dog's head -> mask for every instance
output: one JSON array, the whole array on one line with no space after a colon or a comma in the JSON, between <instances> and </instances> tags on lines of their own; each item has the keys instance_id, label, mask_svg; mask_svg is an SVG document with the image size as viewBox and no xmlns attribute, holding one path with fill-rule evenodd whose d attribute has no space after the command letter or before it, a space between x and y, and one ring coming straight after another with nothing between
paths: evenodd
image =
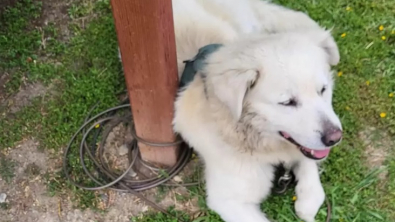
<instances>
[{"instance_id":1,"label":"dog's head","mask_svg":"<svg viewBox=\"0 0 395 222\"><path fill-rule=\"evenodd\" d=\"M339 143L342 137L342 129L340 121L332 108L332 91L334 86L332 76L331 65L336 65L339 61L339 52L336 44L329 31L316 31L312 32L276 34L269 36L245 40L223 47L209 57L203 72L206 76L206 84L210 84L213 95L229 110L235 121L246 121L265 136L275 137L281 140L285 140L295 145L306 156L313 159L324 159L329 153L329 148ZM242 118L247 115L255 118Z\"/></svg>"}]
</instances>

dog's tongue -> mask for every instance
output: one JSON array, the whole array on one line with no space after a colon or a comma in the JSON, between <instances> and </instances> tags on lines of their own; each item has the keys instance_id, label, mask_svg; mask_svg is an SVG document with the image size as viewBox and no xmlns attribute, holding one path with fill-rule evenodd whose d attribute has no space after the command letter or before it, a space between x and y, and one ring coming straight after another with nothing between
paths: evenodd
<instances>
[{"instance_id":1,"label":"dog's tongue","mask_svg":"<svg viewBox=\"0 0 395 222\"><path fill-rule=\"evenodd\" d=\"M313 150L304 147L302 147L306 150L310 152L310 155L311 153L314 157L315 157L319 159L323 158L329 155L330 149L320 150L315 150L313 151ZM313 154L312 154L312 150L313 152Z\"/></svg>"},{"instance_id":2,"label":"dog's tongue","mask_svg":"<svg viewBox=\"0 0 395 222\"><path fill-rule=\"evenodd\" d=\"M303 150L310 153L313 156L318 159L321 159L329 155L330 150L329 148L322 150L314 150L304 147L302 147ZM285 132L281 132L284 138L289 139L287 138L291 138L289 134Z\"/></svg>"}]
</instances>

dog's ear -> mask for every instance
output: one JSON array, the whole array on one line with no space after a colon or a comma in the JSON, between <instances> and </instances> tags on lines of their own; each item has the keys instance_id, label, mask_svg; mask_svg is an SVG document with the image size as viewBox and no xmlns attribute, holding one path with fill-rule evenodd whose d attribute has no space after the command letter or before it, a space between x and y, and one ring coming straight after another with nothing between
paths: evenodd
<instances>
[{"instance_id":1,"label":"dog's ear","mask_svg":"<svg viewBox=\"0 0 395 222\"><path fill-rule=\"evenodd\" d=\"M236 70L229 70L212 78L213 90L216 97L223 103L227 106L235 119L237 120L240 118L242 111L244 98L249 88L254 84L258 77L259 73L255 70L242 70L244 71Z\"/></svg>"},{"instance_id":2,"label":"dog's ear","mask_svg":"<svg viewBox=\"0 0 395 222\"><path fill-rule=\"evenodd\" d=\"M318 36L316 36L318 41L319 46L323 48L325 51L328 57L328 61L330 65L336 65L339 63L340 57L339 50L337 45L334 39L331 34L331 31L329 30L326 31L318 33Z\"/></svg>"}]
</instances>

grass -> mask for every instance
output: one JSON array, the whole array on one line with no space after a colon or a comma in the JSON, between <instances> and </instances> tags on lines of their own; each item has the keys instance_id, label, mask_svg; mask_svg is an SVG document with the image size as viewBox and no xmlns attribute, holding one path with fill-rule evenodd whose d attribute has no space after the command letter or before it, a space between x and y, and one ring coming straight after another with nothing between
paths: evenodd
<instances>
[{"instance_id":1,"label":"grass","mask_svg":"<svg viewBox=\"0 0 395 222\"><path fill-rule=\"evenodd\" d=\"M76 1L68 10L70 21L71 39L66 42L59 38L59 28L53 23L38 29L33 23L38 21L42 10L41 1L19 0L17 4L2 13L0 19L0 72L12 74L6 85L8 95L14 95L25 83L40 82L55 89L46 97L34 99L33 104L12 115L8 114L6 107L0 108L0 142L0 149L13 146L26 137L33 137L40 141L43 149L52 149L58 151L65 146L68 140L82 122L90 107L100 100L100 105L97 110L102 110L118 103L117 94L124 91L125 87L117 52L116 36L108 0L100 1ZM395 13L395 0L334 0L330 1L308 0L295 1L285 0L276 1L291 8L305 11L322 25L329 28L334 27L333 34L339 46L341 54L341 62L336 68L336 87L334 95L334 106L341 119L345 132L345 137L341 145L333 151L325 166L325 171L321 177L326 193L332 205L332 221L347 222L358 222L395 221L395 150L391 147L384 165L389 174L384 181L378 179L379 169L370 169L365 163L364 143L358 134L367 127L374 126L378 132L389 132L389 140L394 140L395 130L395 97L390 97L391 93L395 93L395 23L393 17ZM49 191L54 195L72 195L75 204L82 208L96 208L97 201L96 194L75 188L65 181L62 174L47 176ZM269 217L279 222L297 221L293 208L292 190L283 196L273 196L261 206ZM190 192L199 198L203 215L193 221L220 221L219 216L206 208L204 200L204 188L191 188ZM139 217L130 220L146 222L152 221L170 222L175 220L163 214L152 213ZM80 175L79 159L75 157L69 161L76 167L75 176ZM326 206L322 206L316 221L324 221L326 214ZM88 24L82 25L77 22L86 17L93 17ZM43 48L43 35L47 40Z\"/></svg>"},{"instance_id":2,"label":"grass","mask_svg":"<svg viewBox=\"0 0 395 222\"><path fill-rule=\"evenodd\" d=\"M0 154L0 174L1 178L7 182L8 183L10 183L12 179L15 175L14 172L15 164L16 163L11 160Z\"/></svg>"},{"instance_id":3,"label":"grass","mask_svg":"<svg viewBox=\"0 0 395 222\"><path fill-rule=\"evenodd\" d=\"M120 73L121 67L117 55L117 47L114 28L108 1L100 1L96 3L94 9L89 5L80 4L68 12L75 19L83 15L79 12L84 12L84 17L94 13L103 16L91 22L88 28L84 29L78 24L73 23L70 27L74 37L68 42L61 42L58 37L58 28L52 24L44 28L45 33L38 35L40 29L31 26L42 10L40 1L20 0L18 4L6 10L0 21L5 25L0 24L1 32L0 39L4 40L0 45L0 58L10 61L7 65L1 64L1 70L12 73L12 77L6 84L9 95L23 86L23 78L27 83L34 82L41 82L57 90L42 98L38 98L33 101L33 105L25 108L14 115L7 114L6 107L2 107L4 113L0 120L0 150L12 146L17 142L27 137L33 137L39 140L42 149L52 149L58 152L62 149L82 122L90 108L99 101L101 102L97 110L109 107L118 103L116 95L124 90L123 77ZM73 187L60 175L52 175L47 177L49 181L49 187L52 193L64 194L65 189L70 191L77 206L82 208L95 207L98 201L94 193L86 191ZM42 35L51 40L43 50L42 46ZM79 160L76 156L72 161L74 166L80 166ZM76 168L77 174L81 172L82 168ZM26 7L33 10L26 12ZM39 55L46 55L45 60ZM24 34L20 34L25 30L27 30Z\"/></svg>"}]
</instances>

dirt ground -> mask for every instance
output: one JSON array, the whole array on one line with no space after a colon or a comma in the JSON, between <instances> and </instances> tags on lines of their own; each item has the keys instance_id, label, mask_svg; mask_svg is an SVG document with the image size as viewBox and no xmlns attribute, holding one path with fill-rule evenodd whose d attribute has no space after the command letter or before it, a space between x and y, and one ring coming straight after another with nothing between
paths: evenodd
<instances>
[{"instance_id":1,"label":"dirt ground","mask_svg":"<svg viewBox=\"0 0 395 222\"><path fill-rule=\"evenodd\" d=\"M39 143L33 138L23 140L16 146L3 150L1 155L7 158L9 162L13 164L14 168L14 177L8 182L4 179L0 179L0 194L7 196L0 210L0 214L1 222L34 222L38 221L55 222L103 222L107 221L122 222L130 221L130 217L139 215L151 209L142 200L128 193L123 193L107 190L99 191L94 194L100 196L99 209L95 211L90 209L82 210L74 206L71 199L72 194L65 193L53 196L48 190L45 177L62 170L62 154L51 150L43 150L39 148ZM156 188L142 192L145 197L157 203L165 209L173 205L176 210L182 210L193 215L199 214L198 200L196 196L191 198L187 188L179 186L168 190L164 193ZM124 144L131 139L128 130L124 127L118 126L109 134L107 142L105 155L109 162L116 163L115 168L122 170L126 168L128 164L125 160L126 152L122 151ZM14 100L22 95L30 95L19 99L25 101L9 111L19 108L21 108L30 104L31 99L41 95L43 86L35 84L36 85L29 85L8 100ZM173 182L179 182L185 178L193 174L200 163L197 159L191 161L181 174L173 179ZM180 196L188 197L181 201L176 198Z\"/></svg>"},{"instance_id":2,"label":"dirt ground","mask_svg":"<svg viewBox=\"0 0 395 222\"><path fill-rule=\"evenodd\" d=\"M100 207L106 212L104 213L88 209L83 211L74 207L70 198L61 198L68 195L56 196L51 196L48 190L43 177L49 172L55 172L61 170L61 160L58 153L56 154L39 150L39 145L33 138L22 142L14 148L7 149L4 154L15 163L15 176L9 184L4 180L0 180L0 192L7 195L4 207L0 212L0 217L2 222L12 221L29 222L41 221L54 222L60 221L67 222L98 221L107 221L122 222L130 221L131 217L147 211L149 208L144 202L131 194L112 191L105 191L97 193L101 196ZM197 198L192 198L185 201L178 201L175 195L189 196L187 189L184 187L176 187L165 193L160 199L159 204L165 208L175 205L175 209L187 211L194 215L200 210L197 206ZM143 192L144 196L152 200L157 200L157 189L153 189ZM187 168L185 172L192 172L198 162L192 161Z\"/></svg>"},{"instance_id":3,"label":"dirt ground","mask_svg":"<svg viewBox=\"0 0 395 222\"><path fill-rule=\"evenodd\" d=\"M8 6L12 6L18 1L16 0L2 0L0 3L0 13Z\"/></svg>"},{"instance_id":4,"label":"dirt ground","mask_svg":"<svg viewBox=\"0 0 395 222\"><path fill-rule=\"evenodd\" d=\"M391 148L394 147L394 140L393 142L387 132L378 130L373 127L367 127L365 130L360 132L359 135L362 140L364 144L365 150L366 165L370 168L378 168L383 171L378 175L381 180L386 180L388 173L388 169L383 168L386 157L388 157Z\"/></svg>"}]
</instances>

